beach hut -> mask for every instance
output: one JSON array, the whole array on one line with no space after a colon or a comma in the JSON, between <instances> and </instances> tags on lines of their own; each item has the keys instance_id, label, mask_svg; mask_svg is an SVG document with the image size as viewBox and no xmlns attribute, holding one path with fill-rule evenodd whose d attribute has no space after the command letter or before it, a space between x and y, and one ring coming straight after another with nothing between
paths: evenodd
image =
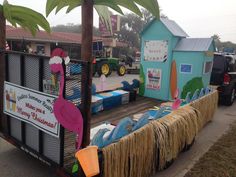
<instances>
[{"instance_id":1,"label":"beach hut","mask_svg":"<svg viewBox=\"0 0 236 177\"><path fill-rule=\"evenodd\" d=\"M150 22L141 33L141 58L140 81L141 79L140 94L142 95L162 100L172 100L175 92L178 87L181 97L184 98L189 91L193 93L196 89L200 89L209 85L211 71L212 69L213 53L215 49L214 43L212 38L190 38L184 30L174 21L166 18L162 18L159 20L154 19Z\"/></svg>"}]
</instances>

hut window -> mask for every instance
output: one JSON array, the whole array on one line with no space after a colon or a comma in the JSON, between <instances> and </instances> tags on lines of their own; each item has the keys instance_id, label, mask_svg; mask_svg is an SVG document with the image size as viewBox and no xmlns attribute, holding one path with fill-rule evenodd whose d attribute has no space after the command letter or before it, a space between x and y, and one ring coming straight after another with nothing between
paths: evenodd
<instances>
[{"instance_id":1,"label":"hut window","mask_svg":"<svg viewBox=\"0 0 236 177\"><path fill-rule=\"evenodd\" d=\"M180 64L180 73L188 74L192 74L192 65L190 64Z\"/></svg>"},{"instance_id":2,"label":"hut window","mask_svg":"<svg viewBox=\"0 0 236 177\"><path fill-rule=\"evenodd\" d=\"M207 61L204 63L203 74L207 74L211 72L212 71L212 67L213 63L212 61Z\"/></svg>"}]
</instances>

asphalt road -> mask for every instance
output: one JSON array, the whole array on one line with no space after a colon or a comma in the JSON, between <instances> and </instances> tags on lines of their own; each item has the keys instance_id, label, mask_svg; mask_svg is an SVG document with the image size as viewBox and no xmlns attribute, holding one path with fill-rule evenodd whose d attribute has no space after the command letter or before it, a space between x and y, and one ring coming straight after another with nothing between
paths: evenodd
<instances>
[{"instance_id":1,"label":"asphalt road","mask_svg":"<svg viewBox=\"0 0 236 177\"><path fill-rule=\"evenodd\" d=\"M236 120L236 101L233 106L229 107L220 106L216 113L212 122L206 125L202 131L198 135L195 143L189 151L181 154L171 167L164 171L160 172L152 177L182 177L207 150L218 140L221 135L227 131L231 123ZM0 177L54 177L55 175L49 167L30 156L8 143L4 140L0 138ZM107 79L108 83L111 87L115 84L119 84L122 80L126 80L130 81L135 77L131 75L127 75L126 77L117 77L115 74ZM94 79L94 83L99 83L99 78Z\"/></svg>"},{"instance_id":2,"label":"asphalt road","mask_svg":"<svg viewBox=\"0 0 236 177\"><path fill-rule=\"evenodd\" d=\"M0 138L0 177L56 177L49 167L34 158L20 150L8 143L4 140Z\"/></svg>"}]
</instances>

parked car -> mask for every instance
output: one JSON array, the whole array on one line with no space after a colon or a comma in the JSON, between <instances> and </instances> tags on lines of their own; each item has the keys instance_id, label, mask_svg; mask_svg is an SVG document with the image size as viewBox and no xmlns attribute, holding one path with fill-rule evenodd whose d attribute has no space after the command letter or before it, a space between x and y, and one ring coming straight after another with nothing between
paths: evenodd
<instances>
[{"instance_id":1,"label":"parked car","mask_svg":"<svg viewBox=\"0 0 236 177\"><path fill-rule=\"evenodd\" d=\"M234 55L226 55L218 53L216 54L214 54L213 65L211 77L210 82L211 85L217 86L217 90L219 91L219 99L220 103L221 103L228 106L232 105L234 101L236 88L236 60Z\"/></svg>"}]
</instances>

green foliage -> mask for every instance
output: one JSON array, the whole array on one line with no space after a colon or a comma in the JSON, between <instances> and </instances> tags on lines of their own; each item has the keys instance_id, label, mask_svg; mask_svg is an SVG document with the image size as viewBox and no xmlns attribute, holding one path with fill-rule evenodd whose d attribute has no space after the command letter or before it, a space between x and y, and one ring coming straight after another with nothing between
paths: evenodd
<instances>
[{"instance_id":1,"label":"green foliage","mask_svg":"<svg viewBox=\"0 0 236 177\"><path fill-rule=\"evenodd\" d=\"M51 30L55 32L66 32L73 33L77 33L81 34L82 30L82 28L81 24L75 24L71 23L71 24L62 25L58 25L53 27L51 27ZM96 36L100 36L100 32L98 28L94 27L93 28L93 34Z\"/></svg>"},{"instance_id":2,"label":"green foliage","mask_svg":"<svg viewBox=\"0 0 236 177\"><path fill-rule=\"evenodd\" d=\"M160 16L159 7L157 0L108 0L94 0L93 2L95 8L99 15L105 23L108 28L108 29L112 30L111 25L110 13L108 7L116 11L121 14L123 14L122 10L119 6L125 7L126 8L133 12L137 15L141 17L142 13L137 5L138 4L149 11L150 12L157 18L161 17ZM66 6L67 10L67 13L71 11L73 9L82 5L83 1L81 0L66 0L68 1L62 0L47 0L46 9L46 13L47 17L54 9L56 9L56 13Z\"/></svg>"},{"instance_id":3,"label":"green foliage","mask_svg":"<svg viewBox=\"0 0 236 177\"><path fill-rule=\"evenodd\" d=\"M121 14L123 14L123 12L120 7L116 4L114 0L109 1L105 0L94 0L94 5L97 6L109 7L114 10ZM99 11L96 12L101 13L102 11L99 12Z\"/></svg>"},{"instance_id":4,"label":"green foliage","mask_svg":"<svg viewBox=\"0 0 236 177\"><path fill-rule=\"evenodd\" d=\"M50 32L50 26L45 17L41 14L31 9L25 7L13 5L10 4L5 0L3 4L4 5L1 5L3 12L4 16L8 22L10 22L13 26L17 27L18 24L20 26L27 30L29 30L34 36L39 29L39 27L43 28L45 31Z\"/></svg>"},{"instance_id":5,"label":"green foliage","mask_svg":"<svg viewBox=\"0 0 236 177\"><path fill-rule=\"evenodd\" d=\"M0 3L0 12L3 12L3 7Z\"/></svg>"},{"instance_id":6,"label":"green foliage","mask_svg":"<svg viewBox=\"0 0 236 177\"><path fill-rule=\"evenodd\" d=\"M220 40L220 36L216 34L211 37L214 39L214 40L216 48L220 51L223 51L225 47L226 48L234 48L235 51L236 49L236 44L232 42L228 41L224 42Z\"/></svg>"},{"instance_id":7,"label":"green foliage","mask_svg":"<svg viewBox=\"0 0 236 177\"><path fill-rule=\"evenodd\" d=\"M143 29L144 26L149 22L149 18L155 18L146 10L142 9L143 17L144 18L141 18L138 16L132 13L126 14L125 16L121 17L121 30L116 34L118 34L117 36L119 40L119 41L123 41L130 44L129 45L129 46L137 48L140 48L140 33Z\"/></svg>"},{"instance_id":8,"label":"green foliage","mask_svg":"<svg viewBox=\"0 0 236 177\"><path fill-rule=\"evenodd\" d=\"M194 78L186 83L186 84L183 88L183 90L181 94L181 98L184 99L189 91L190 93L191 91L191 97L192 97L194 93L198 88L199 90L204 87L203 80L202 82L202 77L196 77Z\"/></svg>"},{"instance_id":9,"label":"green foliage","mask_svg":"<svg viewBox=\"0 0 236 177\"><path fill-rule=\"evenodd\" d=\"M74 174L78 172L79 166L77 162L75 163L74 164L72 168L72 173Z\"/></svg>"},{"instance_id":10,"label":"green foliage","mask_svg":"<svg viewBox=\"0 0 236 177\"><path fill-rule=\"evenodd\" d=\"M46 16L47 16L55 9L56 9L56 13L60 11L62 8L67 7L67 13L68 13L75 8L81 6L82 4L82 0L65 0L67 1L63 0L47 0L46 9Z\"/></svg>"},{"instance_id":11,"label":"green foliage","mask_svg":"<svg viewBox=\"0 0 236 177\"><path fill-rule=\"evenodd\" d=\"M94 7L96 10L100 18L106 26L110 31L112 34L112 27L110 15L111 15L109 10L108 7L100 5L95 5Z\"/></svg>"},{"instance_id":12,"label":"green foliage","mask_svg":"<svg viewBox=\"0 0 236 177\"><path fill-rule=\"evenodd\" d=\"M143 7L147 10L154 16L158 19L160 18L160 10L159 5L157 1L158 0L145 0L147 1L141 0L134 0L136 3Z\"/></svg>"},{"instance_id":13,"label":"green foliage","mask_svg":"<svg viewBox=\"0 0 236 177\"><path fill-rule=\"evenodd\" d=\"M157 18L159 18L159 6L157 1L155 0L144 0L146 1L140 0L94 0L94 5L99 5L109 7L114 10L121 14L123 14L123 12L121 8L119 6L125 7L126 8L138 15L141 16L142 16L142 14L138 6L136 5L138 4L149 11L150 12ZM54 9L56 9L56 13L62 9L62 8L67 7L67 13L74 9L75 8L81 6L83 1L81 0L66 0L68 1L62 0L47 0L46 9L46 13L47 17Z\"/></svg>"},{"instance_id":14,"label":"green foliage","mask_svg":"<svg viewBox=\"0 0 236 177\"><path fill-rule=\"evenodd\" d=\"M145 76L142 64L140 64L140 84L139 93L142 97L144 95L145 91Z\"/></svg>"},{"instance_id":15,"label":"green foliage","mask_svg":"<svg viewBox=\"0 0 236 177\"><path fill-rule=\"evenodd\" d=\"M149 11L145 9L141 9L143 16L142 18L135 14L131 13L126 14L125 16L121 17L121 30L117 33L118 35L118 39L127 43L129 43L129 46L137 48L140 48L140 34L144 27L154 18L155 18ZM161 17L167 18L165 15L161 14Z\"/></svg>"}]
</instances>

